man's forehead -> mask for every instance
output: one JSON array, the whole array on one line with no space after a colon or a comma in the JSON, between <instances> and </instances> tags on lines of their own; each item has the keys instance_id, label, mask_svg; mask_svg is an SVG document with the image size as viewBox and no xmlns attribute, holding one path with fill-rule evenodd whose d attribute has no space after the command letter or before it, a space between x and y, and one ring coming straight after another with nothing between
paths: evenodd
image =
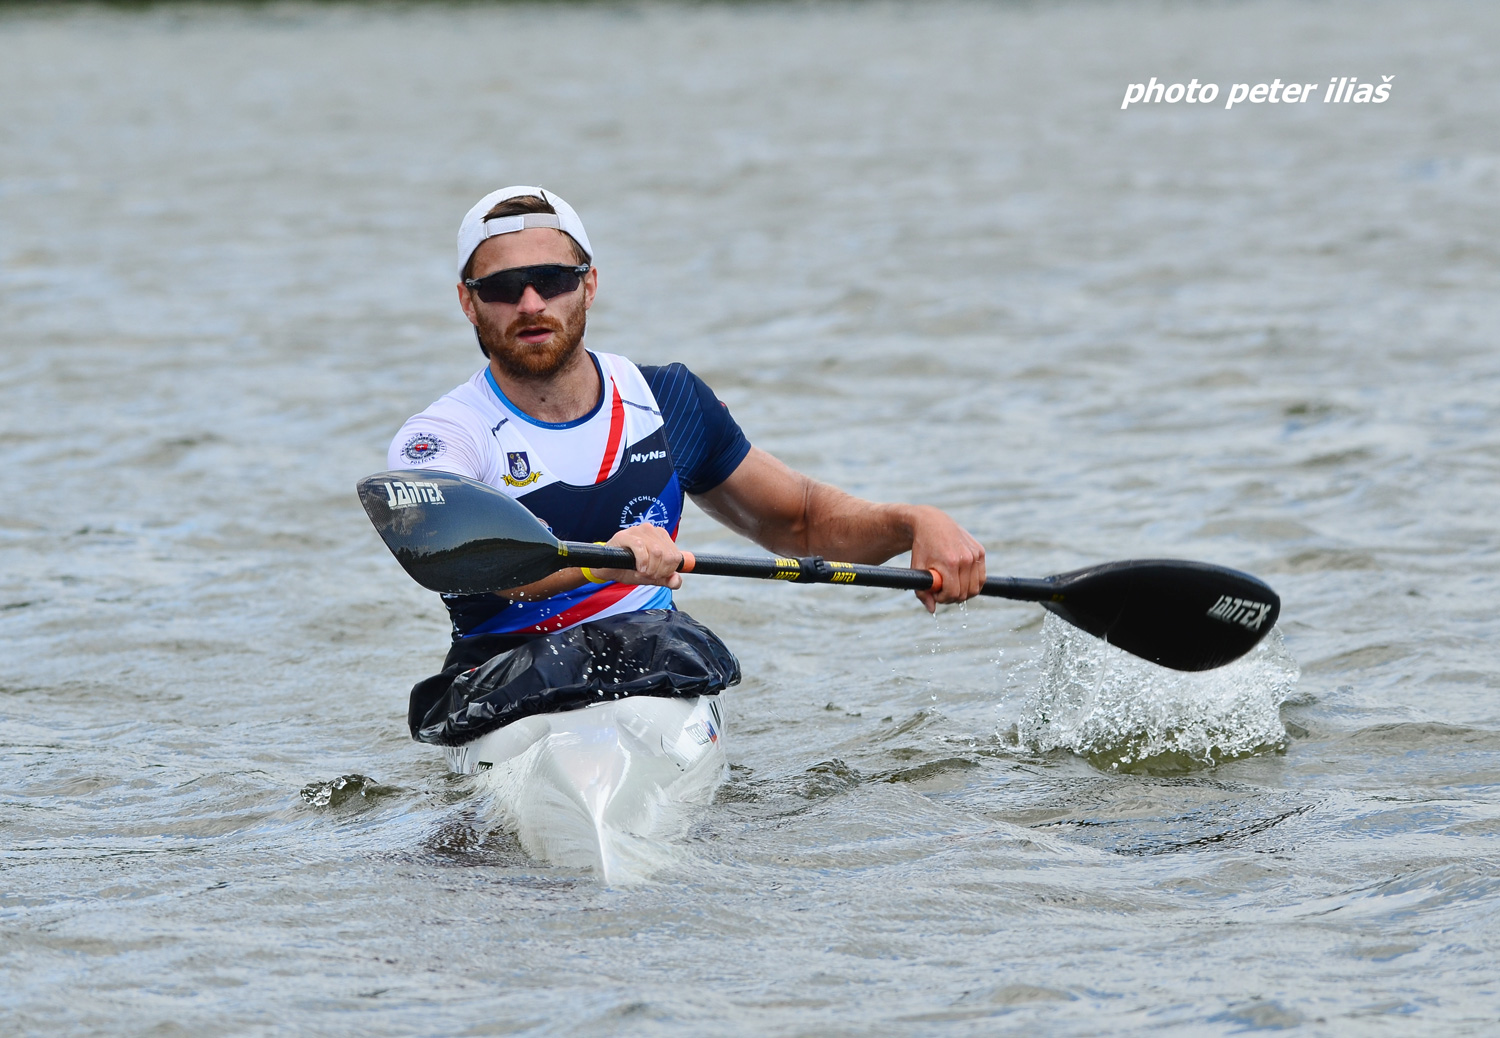
<instances>
[{"instance_id":1,"label":"man's forehead","mask_svg":"<svg viewBox=\"0 0 1500 1038\"><path fill-rule=\"evenodd\" d=\"M576 258L572 239L562 231L550 228L527 228L517 232L494 236L483 241L473 254L473 276L477 278L501 269L545 263L576 264Z\"/></svg>"}]
</instances>

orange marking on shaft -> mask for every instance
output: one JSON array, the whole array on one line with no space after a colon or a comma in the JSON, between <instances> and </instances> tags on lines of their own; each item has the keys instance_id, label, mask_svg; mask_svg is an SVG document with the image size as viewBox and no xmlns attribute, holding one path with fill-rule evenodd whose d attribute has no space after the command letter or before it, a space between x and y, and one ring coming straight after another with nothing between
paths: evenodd
<instances>
[{"instance_id":1,"label":"orange marking on shaft","mask_svg":"<svg viewBox=\"0 0 1500 1038\"><path fill-rule=\"evenodd\" d=\"M943 586L943 579L940 573L935 570L929 570L932 576L932 585L930 589L932 593L940 592Z\"/></svg>"}]
</instances>

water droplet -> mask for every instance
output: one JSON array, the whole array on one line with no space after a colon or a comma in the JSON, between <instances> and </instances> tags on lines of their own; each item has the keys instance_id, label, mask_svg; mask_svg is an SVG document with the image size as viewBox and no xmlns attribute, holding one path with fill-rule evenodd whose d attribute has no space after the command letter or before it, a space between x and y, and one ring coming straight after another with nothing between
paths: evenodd
<instances>
[{"instance_id":1,"label":"water droplet","mask_svg":"<svg viewBox=\"0 0 1500 1038\"><path fill-rule=\"evenodd\" d=\"M1020 739L1035 751L1066 749L1088 759L1103 770L1153 773L1194 770L1281 745L1287 738L1278 710L1295 686L1300 671L1275 630L1257 649L1239 661L1213 671L1192 674L1165 670L1101 642L1049 615L1043 623L1043 674L1019 726Z\"/></svg>"}]
</instances>

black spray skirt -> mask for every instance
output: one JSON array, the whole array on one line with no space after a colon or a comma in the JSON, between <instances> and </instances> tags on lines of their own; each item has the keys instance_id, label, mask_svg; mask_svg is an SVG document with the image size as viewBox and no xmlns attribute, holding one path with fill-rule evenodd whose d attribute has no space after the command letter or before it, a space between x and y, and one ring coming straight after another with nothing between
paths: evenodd
<instances>
[{"instance_id":1,"label":"black spray skirt","mask_svg":"<svg viewBox=\"0 0 1500 1038\"><path fill-rule=\"evenodd\" d=\"M654 609L618 614L516 644L509 638L490 643L504 649L476 666L472 661L472 648L456 644L442 673L421 681L412 689L408 721L414 740L439 745L461 745L526 716L581 708L591 704L636 695L687 697L716 693L739 682L741 674L737 658L712 631L678 610Z\"/></svg>"}]
</instances>

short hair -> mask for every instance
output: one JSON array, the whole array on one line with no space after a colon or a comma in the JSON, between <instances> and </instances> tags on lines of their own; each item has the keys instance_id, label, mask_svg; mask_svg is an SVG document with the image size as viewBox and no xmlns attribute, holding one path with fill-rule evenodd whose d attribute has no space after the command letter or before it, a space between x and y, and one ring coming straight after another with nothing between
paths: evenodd
<instances>
[{"instance_id":1,"label":"short hair","mask_svg":"<svg viewBox=\"0 0 1500 1038\"><path fill-rule=\"evenodd\" d=\"M554 206L543 198L532 195L521 195L502 200L490 209L485 215L485 220L501 217L520 215L530 213L544 213L557 214ZM590 263L590 258L575 239L563 232L572 246L576 264ZM463 280L471 279L473 270L473 253L464 266Z\"/></svg>"}]
</instances>

